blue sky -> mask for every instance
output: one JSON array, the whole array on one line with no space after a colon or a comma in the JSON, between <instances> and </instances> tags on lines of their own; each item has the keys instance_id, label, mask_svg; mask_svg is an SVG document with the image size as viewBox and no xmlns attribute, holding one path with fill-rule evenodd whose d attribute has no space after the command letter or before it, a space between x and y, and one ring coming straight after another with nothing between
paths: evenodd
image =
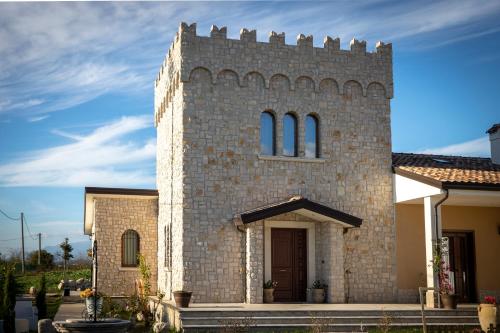
<instances>
[{"instance_id":1,"label":"blue sky","mask_svg":"<svg viewBox=\"0 0 500 333\"><path fill-rule=\"evenodd\" d=\"M393 43L395 96L392 102L392 125L393 151L439 153L489 157L489 144L485 132L494 122L500 122L500 1L394 1L372 0L366 1L317 2L250 2L58 3L0 3L0 208L13 217L24 211L31 234L42 233L44 245L57 244L67 237L72 241L86 240L82 232L83 186L155 187L155 131L153 125L153 81L180 22L198 22L198 35L208 35L211 25L228 26L228 38L238 38L240 28L257 29L257 39L265 42L270 31L285 32L287 44L294 44L296 36L301 33L314 35L314 44L321 47L324 35L341 38L341 47L347 49L351 38L367 40L370 52L378 40ZM19 224L0 215L0 252L7 253L19 244ZM37 245L28 234L26 240L28 251Z\"/></svg>"}]
</instances>

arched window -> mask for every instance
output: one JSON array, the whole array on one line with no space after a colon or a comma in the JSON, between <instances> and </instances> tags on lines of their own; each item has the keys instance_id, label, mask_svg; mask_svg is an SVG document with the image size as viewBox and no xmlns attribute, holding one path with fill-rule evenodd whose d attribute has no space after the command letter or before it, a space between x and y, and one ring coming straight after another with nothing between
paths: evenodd
<instances>
[{"instance_id":1,"label":"arched window","mask_svg":"<svg viewBox=\"0 0 500 333\"><path fill-rule=\"evenodd\" d=\"M261 112L260 125L260 151L262 155L276 155L275 124L275 119L273 114L269 111Z\"/></svg>"},{"instance_id":2,"label":"arched window","mask_svg":"<svg viewBox=\"0 0 500 333\"><path fill-rule=\"evenodd\" d=\"M139 261L138 260L138 256L140 247L140 241L139 236L137 232L133 230L128 230L123 233L122 238L122 267L134 267L138 266Z\"/></svg>"},{"instance_id":3,"label":"arched window","mask_svg":"<svg viewBox=\"0 0 500 333\"><path fill-rule=\"evenodd\" d=\"M309 115L306 117L305 128L305 156L309 158L317 158L320 156L319 151L319 122L317 117L313 115Z\"/></svg>"},{"instance_id":4,"label":"arched window","mask_svg":"<svg viewBox=\"0 0 500 333\"><path fill-rule=\"evenodd\" d=\"M290 156L294 157L298 156L297 137L297 119L292 113L286 113L283 119L283 156Z\"/></svg>"}]
</instances>

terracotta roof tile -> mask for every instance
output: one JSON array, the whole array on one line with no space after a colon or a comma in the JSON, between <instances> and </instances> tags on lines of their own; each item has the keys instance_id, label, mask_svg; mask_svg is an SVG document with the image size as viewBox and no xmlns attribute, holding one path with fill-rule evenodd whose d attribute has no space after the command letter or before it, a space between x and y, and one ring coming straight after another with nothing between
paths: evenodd
<instances>
[{"instance_id":1,"label":"terracotta roof tile","mask_svg":"<svg viewBox=\"0 0 500 333\"><path fill-rule=\"evenodd\" d=\"M452 156L421 154L397 153L393 153L392 157L393 167L395 171L401 170L406 173L411 173L417 176L428 178L430 180L445 183L468 184L485 184L500 185L500 165L492 163L490 158Z\"/></svg>"}]
</instances>

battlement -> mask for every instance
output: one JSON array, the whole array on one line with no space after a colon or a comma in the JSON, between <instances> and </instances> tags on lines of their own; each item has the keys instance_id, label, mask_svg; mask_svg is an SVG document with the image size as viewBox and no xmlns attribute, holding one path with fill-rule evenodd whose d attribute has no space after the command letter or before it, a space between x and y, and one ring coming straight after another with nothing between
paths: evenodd
<instances>
[{"instance_id":1,"label":"battlement","mask_svg":"<svg viewBox=\"0 0 500 333\"><path fill-rule=\"evenodd\" d=\"M340 39L327 36L324 38L323 47L314 47L312 35L307 36L303 34L299 34L296 39L296 45L290 45L285 43L285 32L278 33L274 31L270 31L268 42L257 42L257 37L256 30L251 30L244 28L240 30L240 39L227 39L227 27L219 27L212 25L210 31L210 36L198 36L196 23L188 24L183 21L180 25L174 41L169 50L161 67L156 80L156 86L158 84L170 57L177 45L180 44L178 47L187 46L191 43L200 44L214 43L224 41L233 47L238 43L242 47L248 47L254 49L258 48L260 53L266 51L275 52L277 48L287 49L289 57L291 52L302 53L307 53L316 58L328 57L333 61L338 62L340 58L365 56L367 61L386 61L390 62L392 68L392 44L386 44L380 41L376 43L374 52L367 52L367 43L353 38L350 42L350 50L342 50L340 47Z\"/></svg>"},{"instance_id":2,"label":"battlement","mask_svg":"<svg viewBox=\"0 0 500 333\"><path fill-rule=\"evenodd\" d=\"M377 42L373 51L367 51L367 43L353 38L350 42L350 50L340 49L340 38L324 37L323 47L314 47L313 35L298 34L295 45L285 44L285 32L270 31L268 42L257 42L257 31L244 28L240 30L239 39L227 39L227 28L211 25L210 36L198 36L196 23L189 24L182 22L159 71L155 84L155 110L162 109L161 103L167 95L165 105L169 102L180 84L191 81L192 73L200 68L208 72L212 84L217 84L220 74L230 72L235 76L240 87L246 87L249 74L256 73L262 78L265 88L269 88L274 78L283 77L289 82L288 87L293 91L297 82L304 77L311 81L315 91L319 92L321 82L328 80L335 82L342 93L353 80L358 84L365 97L369 86L375 83L383 87L386 98L393 98L392 44Z\"/></svg>"}]
</instances>

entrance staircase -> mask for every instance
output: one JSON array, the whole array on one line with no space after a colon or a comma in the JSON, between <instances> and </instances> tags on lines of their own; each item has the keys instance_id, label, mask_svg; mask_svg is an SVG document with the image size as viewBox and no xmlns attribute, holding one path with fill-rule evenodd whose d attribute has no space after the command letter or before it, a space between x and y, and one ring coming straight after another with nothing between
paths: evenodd
<instances>
[{"instance_id":1,"label":"entrance staircase","mask_svg":"<svg viewBox=\"0 0 500 333\"><path fill-rule=\"evenodd\" d=\"M296 332L365 332L384 327L415 327L422 328L422 321L421 312L416 306L412 309L390 309L386 310L361 308L357 309L330 309L318 310L316 307L313 311L281 308L264 309L264 305L261 309L215 309L205 308L201 309L191 308L178 310L177 317L178 322L185 333L196 332ZM463 307L455 310L430 309L425 311L427 324L431 332L435 328L454 326L456 331L468 332L479 325L476 307Z\"/></svg>"}]
</instances>

